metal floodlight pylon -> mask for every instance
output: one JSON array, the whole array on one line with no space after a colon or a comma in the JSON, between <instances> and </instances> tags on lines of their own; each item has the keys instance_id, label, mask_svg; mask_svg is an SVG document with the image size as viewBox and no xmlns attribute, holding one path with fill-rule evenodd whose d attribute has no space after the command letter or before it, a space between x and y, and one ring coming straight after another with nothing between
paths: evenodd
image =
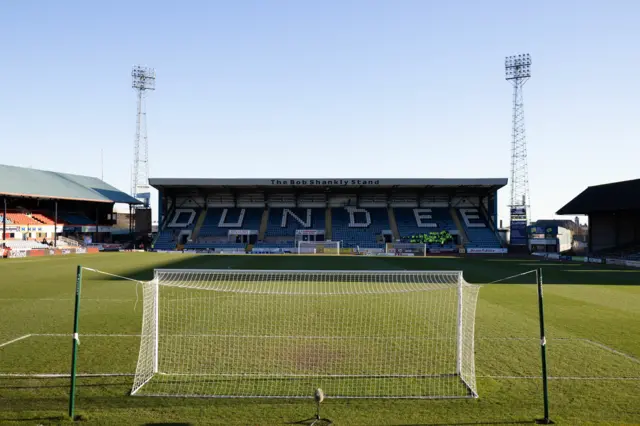
<instances>
[{"instance_id":1,"label":"metal floodlight pylon","mask_svg":"<svg viewBox=\"0 0 640 426\"><path fill-rule=\"evenodd\" d=\"M133 67L131 74L132 78L132 87L137 91L137 107L136 130L134 144L134 155L132 179L131 194L134 197L139 199L145 203L145 207L148 207L150 199L149 172L148 144L146 122L146 91L155 90L155 85L156 75L154 69L137 65Z\"/></svg>"},{"instance_id":2,"label":"metal floodlight pylon","mask_svg":"<svg viewBox=\"0 0 640 426\"><path fill-rule=\"evenodd\" d=\"M524 116L523 95L523 86L531 76L531 57L528 53L505 57L505 79L513 85L512 137L511 158L511 194L510 201L511 223L513 224L514 220L528 223L530 212L530 203L528 169L526 136ZM518 210L515 218L514 215L514 209ZM512 244L514 244L513 235L512 231Z\"/></svg>"}]
</instances>

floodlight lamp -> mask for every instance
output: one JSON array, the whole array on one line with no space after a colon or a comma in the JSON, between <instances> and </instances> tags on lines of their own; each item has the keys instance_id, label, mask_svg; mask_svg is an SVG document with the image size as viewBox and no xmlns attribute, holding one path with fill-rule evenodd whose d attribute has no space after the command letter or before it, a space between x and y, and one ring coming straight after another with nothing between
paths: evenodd
<instances>
[{"instance_id":1,"label":"floodlight lamp","mask_svg":"<svg viewBox=\"0 0 640 426\"><path fill-rule=\"evenodd\" d=\"M133 67L131 75L133 80L132 85L133 88L144 90L155 90L155 70L151 68L143 67L138 65Z\"/></svg>"},{"instance_id":2,"label":"floodlight lamp","mask_svg":"<svg viewBox=\"0 0 640 426\"><path fill-rule=\"evenodd\" d=\"M505 74L507 80L515 80L528 78L532 75L530 73L530 69L531 61L530 54L520 54L516 55L508 56L505 59Z\"/></svg>"}]
</instances>

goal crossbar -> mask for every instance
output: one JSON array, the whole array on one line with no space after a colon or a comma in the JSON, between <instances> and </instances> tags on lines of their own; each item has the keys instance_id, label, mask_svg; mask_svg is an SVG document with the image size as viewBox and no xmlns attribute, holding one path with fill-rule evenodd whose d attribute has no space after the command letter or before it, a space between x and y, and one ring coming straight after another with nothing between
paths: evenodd
<instances>
[{"instance_id":1,"label":"goal crossbar","mask_svg":"<svg viewBox=\"0 0 640 426\"><path fill-rule=\"evenodd\" d=\"M320 386L330 398L477 398L473 349L475 310L479 286L466 283L460 271L218 270L157 269L152 281L143 284L144 305L141 343L132 394L154 396L307 398Z\"/></svg>"}]
</instances>

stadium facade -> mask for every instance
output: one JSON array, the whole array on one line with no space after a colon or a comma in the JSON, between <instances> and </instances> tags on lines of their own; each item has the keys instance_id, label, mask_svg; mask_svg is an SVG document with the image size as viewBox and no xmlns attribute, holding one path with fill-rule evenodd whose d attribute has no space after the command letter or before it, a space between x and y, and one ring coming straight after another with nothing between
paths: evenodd
<instances>
[{"instance_id":1,"label":"stadium facade","mask_svg":"<svg viewBox=\"0 0 640 426\"><path fill-rule=\"evenodd\" d=\"M501 253L505 251L503 242L496 230L497 218L498 190L507 184L507 179L386 179L328 178L310 179L198 179L152 178L149 183L159 191L159 232L154 242L155 250L187 250L225 252L285 252L295 250L301 242L339 242L342 251L375 252L387 251L390 245L410 242L425 243L430 252L456 251L464 249L471 253Z\"/></svg>"},{"instance_id":2,"label":"stadium facade","mask_svg":"<svg viewBox=\"0 0 640 426\"><path fill-rule=\"evenodd\" d=\"M557 215L587 215L589 219L588 236L589 253L604 254L615 254L640 260L640 179L631 180L588 187L558 211Z\"/></svg>"}]
</instances>

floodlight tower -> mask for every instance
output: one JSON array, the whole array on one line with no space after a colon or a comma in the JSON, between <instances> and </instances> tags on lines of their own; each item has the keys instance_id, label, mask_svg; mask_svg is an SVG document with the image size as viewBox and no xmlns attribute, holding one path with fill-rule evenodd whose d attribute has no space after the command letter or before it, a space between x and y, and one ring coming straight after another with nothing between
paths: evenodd
<instances>
[{"instance_id":1,"label":"floodlight tower","mask_svg":"<svg viewBox=\"0 0 640 426\"><path fill-rule=\"evenodd\" d=\"M526 138L523 99L523 86L531 76L531 58L529 53L505 57L505 77L513 86L512 138L511 159L511 185L510 218L511 226L510 239L511 245L527 245L526 227L528 223L530 206L528 172Z\"/></svg>"},{"instance_id":2,"label":"floodlight tower","mask_svg":"<svg viewBox=\"0 0 640 426\"><path fill-rule=\"evenodd\" d=\"M155 90L155 81L156 77L154 69L140 66L134 66L132 70L132 87L137 91L137 108L136 129L134 145L134 155L132 179L131 195L145 203L145 207L149 206L150 199L149 172L148 144L146 122L146 92L149 90Z\"/></svg>"}]
</instances>

